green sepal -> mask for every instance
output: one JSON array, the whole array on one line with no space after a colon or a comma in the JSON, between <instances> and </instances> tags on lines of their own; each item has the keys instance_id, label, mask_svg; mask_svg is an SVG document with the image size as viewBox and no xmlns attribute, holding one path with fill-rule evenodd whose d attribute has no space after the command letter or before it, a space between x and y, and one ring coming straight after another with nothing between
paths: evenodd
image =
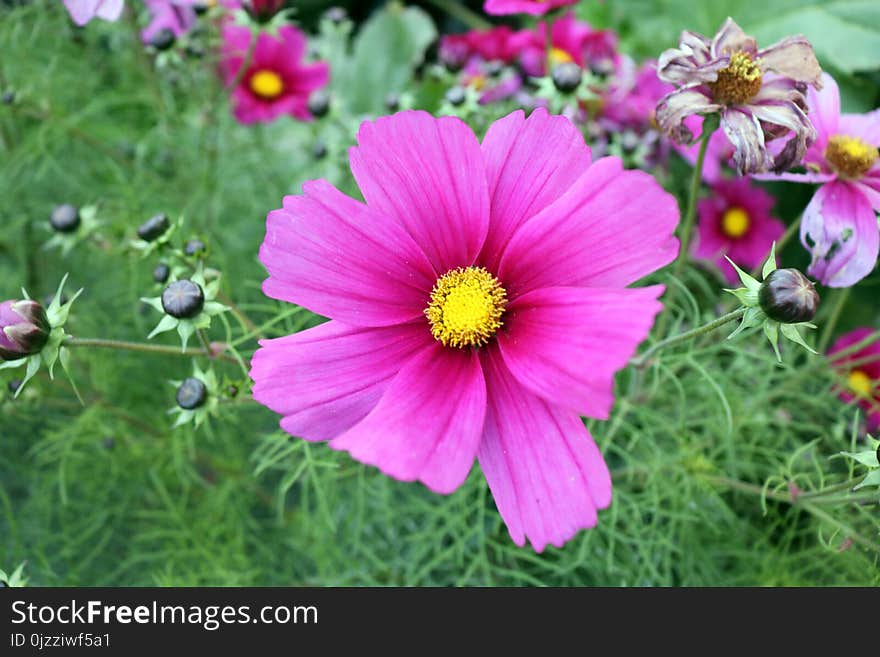
<instances>
[{"instance_id":1,"label":"green sepal","mask_svg":"<svg viewBox=\"0 0 880 657\"><path fill-rule=\"evenodd\" d=\"M779 323L768 319L763 325L763 328L765 335L772 345L776 355L778 362L782 363L782 359L778 344L779 338Z\"/></svg>"},{"instance_id":2,"label":"green sepal","mask_svg":"<svg viewBox=\"0 0 880 657\"><path fill-rule=\"evenodd\" d=\"M876 486L880 487L880 469L875 469L868 473L862 481L857 485L853 487L853 491L869 486Z\"/></svg>"}]
</instances>

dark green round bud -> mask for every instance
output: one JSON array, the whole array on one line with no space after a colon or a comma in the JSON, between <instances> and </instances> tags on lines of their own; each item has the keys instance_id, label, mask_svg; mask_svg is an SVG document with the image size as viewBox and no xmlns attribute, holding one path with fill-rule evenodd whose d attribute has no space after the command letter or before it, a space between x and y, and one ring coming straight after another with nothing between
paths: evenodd
<instances>
[{"instance_id":1,"label":"dark green round bud","mask_svg":"<svg viewBox=\"0 0 880 657\"><path fill-rule=\"evenodd\" d=\"M386 96L385 101L385 106L388 111L393 113L398 111L400 107L400 99L399 94L391 93Z\"/></svg>"},{"instance_id":2,"label":"dark green round bud","mask_svg":"<svg viewBox=\"0 0 880 657\"><path fill-rule=\"evenodd\" d=\"M193 410L200 407L205 403L207 396L207 388L203 381L193 377L184 380L179 387L176 394L176 401L179 407L186 410Z\"/></svg>"},{"instance_id":3,"label":"dark green round bud","mask_svg":"<svg viewBox=\"0 0 880 657\"><path fill-rule=\"evenodd\" d=\"M203 254L207 249L207 248L204 242L196 238L188 240L184 247L184 253L188 256L193 256Z\"/></svg>"},{"instance_id":4,"label":"dark green round bud","mask_svg":"<svg viewBox=\"0 0 880 657\"><path fill-rule=\"evenodd\" d=\"M115 448L116 442L114 437L110 436L111 437L105 437L102 442L102 446L107 450L111 450Z\"/></svg>"},{"instance_id":5,"label":"dark green round bud","mask_svg":"<svg viewBox=\"0 0 880 657\"><path fill-rule=\"evenodd\" d=\"M815 317L818 307L820 298L813 285L800 271L790 268L773 270L761 284L758 295L760 307L770 319L784 323L791 323L808 322Z\"/></svg>"},{"instance_id":6,"label":"dark green round bud","mask_svg":"<svg viewBox=\"0 0 880 657\"><path fill-rule=\"evenodd\" d=\"M328 92L322 89L316 91L311 94L308 100L307 105L309 112L314 116L320 118L326 115L330 108L330 104L331 100Z\"/></svg>"},{"instance_id":7,"label":"dark green round bud","mask_svg":"<svg viewBox=\"0 0 880 657\"><path fill-rule=\"evenodd\" d=\"M448 90L445 95L447 102L456 107L462 105L466 99L466 94L465 89L459 86L455 86Z\"/></svg>"},{"instance_id":8,"label":"dark green round bud","mask_svg":"<svg viewBox=\"0 0 880 657\"><path fill-rule=\"evenodd\" d=\"M68 204L63 204L55 207L52 212L50 218L50 223L55 231L63 233L70 233L74 232L79 228L81 221L79 211L75 206Z\"/></svg>"},{"instance_id":9,"label":"dark green round bud","mask_svg":"<svg viewBox=\"0 0 880 657\"><path fill-rule=\"evenodd\" d=\"M334 24L339 24L346 20L348 17L347 11L343 8L338 6L334 6L326 10L324 17Z\"/></svg>"},{"instance_id":10,"label":"dark green round bud","mask_svg":"<svg viewBox=\"0 0 880 657\"><path fill-rule=\"evenodd\" d=\"M210 9L210 5L207 3L196 3L192 7L197 16L201 16L205 14Z\"/></svg>"},{"instance_id":11,"label":"dark green round bud","mask_svg":"<svg viewBox=\"0 0 880 657\"><path fill-rule=\"evenodd\" d=\"M319 140L314 143L313 148L313 155L314 159L319 160L323 159L327 154L327 148L324 142Z\"/></svg>"},{"instance_id":12,"label":"dark green round bud","mask_svg":"<svg viewBox=\"0 0 880 657\"><path fill-rule=\"evenodd\" d=\"M161 297L162 307L167 314L178 319L189 319L198 315L203 310L205 298L202 288L198 284L186 279L171 282L163 292Z\"/></svg>"},{"instance_id":13,"label":"dark green round bud","mask_svg":"<svg viewBox=\"0 0 880 657\"><path fill-rule=\"evenodd\" d=\"M15 93L12 91L5 91L0 97L0 101L5 105L11 105L15 100Z\"/></svg>"},{"instance_id":14,"label":"dark green round bud","mask_svg":"<svg viewBox=\"0 0 880 657\"><path fill-rule=\"evenodd\" d=\"M575 62L566 62L554 66L551 73L552 80L557 90L563 93L570 93L576 90L579 86L582 80L582 70Z\"/></svg>"},{"instance_id":15,"label":"dark green round bud","mask_svg":"<svg viewBox=\"0 0 880 657\"><path fill-rule=\"evenodd\" d=\"M170 222L168 217L164 212L153 216L139 226L137 230L137 234L139 238L147 242L151 242L160 237L170 228Z\"/></svg>"},{"instance_id":16,"label":"dark green round bud","mask_svg":"<svg viewBox=\"0 0 880 657\"><path fill-rule=\"evenodd\" d=\"M494 78L498 76L504 70L504 65L501 61L493 60L486 64L484 68L485 73L489 76Z\"/></svg>"},{"instance_id":17,"label":"dark green round bud","mask_svg":"<svg viewBox=\"0 0 880 657\"><path fill-rule=\"evenodd\" d=\"M160 51L165 51L173 47L176 40L174 32L169 28L165 27L158 31L149 41L149 45Z\"/></svg>"},{"instance_id":18,"label":"dark green round bud","mask_svg":"<svg viewBox=\"0 0 880 657\"><path fill-rule=\"evenodd\" d=\"M153 279L158 283L164 283L168 280L170 273L170 267L164 263L160 263L156 265L153 271Z\"/></svg>"}]
</instances>

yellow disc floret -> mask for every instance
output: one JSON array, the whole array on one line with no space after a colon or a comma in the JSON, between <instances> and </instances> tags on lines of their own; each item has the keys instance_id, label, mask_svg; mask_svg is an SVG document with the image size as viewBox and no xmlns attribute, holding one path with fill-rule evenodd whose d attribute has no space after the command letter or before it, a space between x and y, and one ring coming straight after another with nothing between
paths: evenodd
<instances>
[{"instance_id":1,"label":"yellow disc floret","mask_svg":"<svg viewBox=\"0 0 880 657\"><path fill-rule=\"evenodd\" d=\"M559 64L572 62L574 61L571 55L567 51L554 47L550 49L548 57L551 67Z\"/></svg>"},{"instance_id":2,"label":"yellow disc floret","mask_svg":"<svg viewBox=\"0 0 880 657\"><path fill-rule=\"evenodd\" d=\"M429 321L433 337L445 346L460 348L485 345L502 325L501 319L507 302L506 291L492 274L482 267L471 266L454 269L441 276L436 282L431 293L430 301L424 312Z\"/></svg>"},{"instance_id":3,"label":"yellow disc floret","mask_svg":"<svg viewBox=\"0 0 880 657\"><path fill-rule=\"evenodd\" d=\"M732 207L725 211L722 217L721 226L725 235L731 238L739 238L744 236L748 231L750 227L750 218L747 212L743 208L737 207Z\"/></svg>"},{"instance_id":4,"label":"yellow disc floret","mask_svg":"<svg viewBox=\"0 0 880 657\"><path fill-rule=\"evenodd\" d=\"M747 103L760 91L762 83L762 75L758 60L753 59L751 55L742 51L737 51L731 55L728 66L718 72L716 81L708 83L715 102L722 105L738 105Z\"/></svg>"},{"instance_id":5,"label":"yellow disc floret","mask_svg":"<svg viewBox=\"0 0 880 657\"><path fill-rule=\"evenodd\" d=\"M824 153L824 157L831 166L843 177L851 179L858 179L870 170L878 158L878 148L858 138L845 135L835 135L830 138Z\"/></svg>"},{"instance_id":6,"label":"yellow disc floret","mask_svg":"<svg viewBox=\"0 0 880 657\"><path fill-rule=\"evenodd\" d=\"M848 385L856 394L867 397L870 396L872 388L872 383L871 379L866 373L861 370L853 370L848 376Z\"/></svg>"},{"instance_id":7,"label":"yellow disc floret","mask_svg":"<svg viewBox=\"0 0 880 657\"><path fill-rule=\"evenodd\" d=\"M256 95L266 99L272 99L276 98L282 94L284 90L284 84L280 75L274 71L266 69L262 69L255 72L250 79L250 85L251 89Z\"/></svg>"}]
</instances>

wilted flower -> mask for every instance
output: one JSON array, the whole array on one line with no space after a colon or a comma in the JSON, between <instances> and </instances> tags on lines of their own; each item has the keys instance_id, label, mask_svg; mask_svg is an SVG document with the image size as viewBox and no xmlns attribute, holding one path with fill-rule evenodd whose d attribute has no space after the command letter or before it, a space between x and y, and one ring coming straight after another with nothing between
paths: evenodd
<instances>
[{"instance_id":1,"label":"wilted flower","mask_svg":"<svg viewBox=\"0 0 880 657\"><path fill-rule=\"evenodd\" d=\"M738 279L737 273L725 258L726 256L749 271L760 265L767 256L773 243L781 237L785 230L784 224L770 214L775 202L774 197L752 183L746 178L717 181L712 187L708 197L700 200L698 207L698 238L694 244L693 255L698 258L710 260L720 268L729 283L735 283Z\"/></svg>"},{"instance_id":2,"label":"wilted flower","mask_svg":"<svg viewBox=\"0 0 880 657\"><path fill-rule=\"evenodd\" d=\"M560 7L576 4L580 0L486 0L484 4L484 10L487 14L494 15L504 15L524 13L534 15L542 15Z\"/></svg>"},{"instance_id":3,"label":"wilted flower","mask_svg":"<svg viewBox=\"0 0 880 657\"><path fill-rule=\"evenodd\" d=\"M839 352L846 350L866 340L878 330L868 327L863 327L854 330L840 337L829 350L828 354L833 366L847 380L847 388L840 390L840 398L849 403L855 403L865 411L869 430L874 431L880 429L880 340L871 341L857 351L841 356L834 356Z\"/></svg>"},{"instance_id":4,"label":"wilted flower","mask_svg":"<svg viewBox=\"0 0 880 657\"><path fill-rule=\"evenodd\" d=\"M74 23L81 26L86 24L96 17L107 21L114 22L119 19L124 7L124 0L64 0L64 4Z\"/></svg>"},{"instance_id":5,"label":"wilted flower","mask_svg":"<svg viewBox=\"0 0 880 657\"><path fill-rule=\"evenodd\" d=\"M238 84L232 93L235 118L242 123L267 122L286 114L303 121L313 118L308 109L308 100L312 92L326 85L329 80L329 65L325 62L303 63L307 44L305 35L296 27L285 25L279 28L275 37L265 32L259 33L250 64L244 72L240 72L252 37L249 28L228 24L223 27L223 53L221 61L221 69L228 84L238 80Z\"/></svg>"},{"instance_id":6,"label":"wilted flower","mask_svg":"<svg viewBox=\"0 0 880 657\"><path fill-rule=\"evenodd\" d=\"M613 400L613 378L651 329L663 286L626 290L626 286L675 259L679 246L673 232L678 220L677 203L646 172L623 170L620 160L608 157L594 162L581 134L569 120L538 108L527 120L520 110L492 124L481 144L467 125L454 117L435 118L423 112L405 112L362 124L350 164L366 203L351 199L323 180L305 184L302 195L285 197L282 209L270 212L260 257L270 273L263 292L329 317L332 321L292 336L263 341L252 362L254 398L284 416L280 426L293 435L330 444L402 481L419 480L435 492L450 493L463 483L477 457L514 542L530 540L535 549L562 544L581 529L593 526L611 498L610 472L578 414L607 419Z\"/></svg>"},{"instance_id":7,"label":"wilted flower","mask_svg":"<svg viewBox=\"0 0 880 657\"><path fill-rule=\"evenodd\" d=\"M735 149L734 158L740 173L755 173L769 170L782 171L801 161L807 148L816 139L816 132L806 115L807 102L804 94L807 84L820 88L821 69L808 40L801 36L789 37L765 49L758 50L756 40L746 34L730 17L711 40L692 32L684 31L678 48L665 51L659 58L658 74L661 79L677 85L678 89L664 97L657 106L657 121L664 132L680 143L689 143L694 136L683 121L689 115L719 113L722 128ZM766 142L789 134L790 138L774 157L767 148Z\"/></svg>"},{"instance_id":8,"label":"wilted flower","mask_svg":"<svg viewBox=\"0 0 880 657\"><path fill-rule=\"evenodd\" d=\"M51 329L45 309L38 303L32 300L11 300L0 303L0 359L7 361L17 360L40 352L47 342Z\"/></svg>"},{"instance_id":9,"label":"wilted flower","mask_svg":"<svg viewBox=\"0 0 880 657\"><path fill-rule=\"evenodd\" d=\"M804 211L801 227L801 240L814 256L808 272L828 287L849 287L868 275L875 267L880 249L880 232L875 214L880 211L880 109L863 115L841 114L839 92L835 80L825 73L821 92L810 90L807 97L819 136L805 155L806 173L786 173L761 178L822 184Z\"/></svg>"}]
</instances>

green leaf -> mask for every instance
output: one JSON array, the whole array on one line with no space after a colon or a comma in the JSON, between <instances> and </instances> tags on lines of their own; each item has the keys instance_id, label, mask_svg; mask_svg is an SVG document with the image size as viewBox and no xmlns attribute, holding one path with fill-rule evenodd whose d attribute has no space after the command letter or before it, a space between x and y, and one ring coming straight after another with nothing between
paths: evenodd
<instances>
[{"instance_id":1,"label":"green leaf","mask_svg":"<svg viewBox=\"0 0 880 657\"><path fill-rule=\"evenodd\" d=\"M393 1L364 24L355 40L352 54L341 68L333 70L331 83L334 93L344 99L344 105L354 113L383 113L385 99L388 94L402 92L411 79L415 68L422 63L428 46L436 39L437 33L433 22L427 13L416 7L404 7Z\"/></svg>"},{"instance_id":2,"label":"green leaf","mask_svg":"<svg viewBox=\"0 0 880 657\"><path fill-rule=\"evenodd\" d=\"M868 450L870 451L856 452L840 452L840 454L850 457L862 464L872 468L880 467L880 462L878 462L877 454L876 450Z\"/></svg>"},{"instance_id":3,"label":"green leaf","mask_svg":"<svg viewBox=\"0 0 880 657\"><path fill-rule=\"evenodd\" d=\"M877 469L870 472L858 485L853 488L853 490L857 490L864 487L871 486L880 486L880 469Z\"/></svg>"}]
</instances>

